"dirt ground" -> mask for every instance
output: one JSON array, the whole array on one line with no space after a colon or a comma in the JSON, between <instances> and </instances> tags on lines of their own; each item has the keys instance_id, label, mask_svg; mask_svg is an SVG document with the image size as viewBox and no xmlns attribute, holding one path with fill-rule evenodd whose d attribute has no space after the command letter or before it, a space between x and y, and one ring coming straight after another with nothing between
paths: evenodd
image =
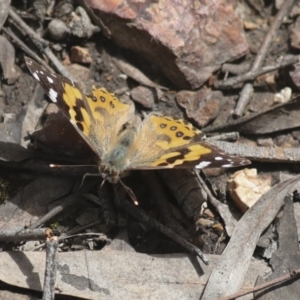
<instances>
[{"instance_id":1,"label":"dirt ground","mask_svg":"<svg viewBox=\"0 0 300 300\"><path fill-rule=\"evenodd\" d=\"M0 299L55 299L75 299L300 299L298 277L300 214L299 198L300 84L300 1L231 1L227 0L187 1L162 0L154 1L16 1L0 0L0 63L1 67L0 110L0 262ZM118 184L109 183L117 176L105 159L115 160L125 166ZM122 148L131 149L122 156ZM131 150L142 154L130 156ZM30 65L31 59L39 65Z\"/></svg>"}]
</instances>

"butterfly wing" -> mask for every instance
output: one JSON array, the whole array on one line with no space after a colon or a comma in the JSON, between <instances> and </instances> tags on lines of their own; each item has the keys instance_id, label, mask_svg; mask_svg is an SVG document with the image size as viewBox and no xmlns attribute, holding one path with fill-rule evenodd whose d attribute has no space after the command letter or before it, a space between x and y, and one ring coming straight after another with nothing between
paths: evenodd
<instances>
[{"instance_id":1,"label":"butterfly wing","mask_svg":"<svg viewBox=\"0 0 300 300\"><path fill-rule=\"evenodd\" d=\"M131 160L127 168L130 169L150 169L173 168L196 168L201 169L207 167L234 167L248 164L251 162L241 157L231 156L223 152L218 148L205 141L205 135L191 125L182 120L177 120L167 117L161 116L157 114L149 114L143 122L137 134L138 148L133 145L130 151Z\"/></svg>"},{"instance_id":2,"label":"butterfly wing","mask_svg":"<svg viewBox=\"0 0 300 300\"><path fill-rule=\"evenodd\" d=\"M92 95L88 96L84 95L77 83L65 77L53 73L29 58L25 57L26 64L33 76L42 86L52 102L56 104L63 113L71 122L82 137L100 158L108 151L112 141L122 129L122 127L134 116L134 105L123 102L104 89L93 88Z\"/></svg>"}]
</instances>

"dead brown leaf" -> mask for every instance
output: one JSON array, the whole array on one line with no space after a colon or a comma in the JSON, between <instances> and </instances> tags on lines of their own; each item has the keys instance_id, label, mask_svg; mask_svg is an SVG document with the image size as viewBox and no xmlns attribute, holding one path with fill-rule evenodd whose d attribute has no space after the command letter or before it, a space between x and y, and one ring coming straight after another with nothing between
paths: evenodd
<instances>
[{"instance_id":1,"label":"dead brown leaf","mask_svg":"<svg viewBox=\"0 0 300 300\"><path fill-rule=\"evenodd\" d=\"M202 298L202 300L213 299L217 299L222 296L226 296L235 293L241 288L249 266L256 245L261 234L273 220L282 206L285 197L289 190L300 180L300 176L296 176L291 179L286 180L276 185L264 195L260 198L258 202L250 208L237 224L230 241L225 249L217 266L213 271L210 277Z\"/></svg>"}]
</instances>

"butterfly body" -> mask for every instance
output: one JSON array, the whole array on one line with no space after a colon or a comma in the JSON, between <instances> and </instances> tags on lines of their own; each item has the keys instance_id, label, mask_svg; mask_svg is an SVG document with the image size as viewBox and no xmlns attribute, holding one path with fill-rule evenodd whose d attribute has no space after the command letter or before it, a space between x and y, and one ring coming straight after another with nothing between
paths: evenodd
<instances>
[{"instance_id":1,"label":"butterfly body","mask_svg":"<svg viewBox=\"0 0 300 300\"><path fill-rule=\"evenodd\" d=\"M120 174L125 170L130 163L130 153L134 147L134 142L136 137L135 130L132 130L132 128L127 128L119 133L119 137L115 143L111 145L111 147L106 151L108 152L103 154L100 162L99 163L99 170L102 175L102 177L113 183L117 182Z\"/></svg>"},{"instance_id":2,"label":"butterfly body","mask_svg":"<svg viewBox=\"0 0 300 300\"><path fill-rule=\"evenodd\" d=\"M72 81L65 77L52 73L29 58L25 58L26 63L34 78L42 85L52 102L56 104L78 132L99 158L99 172L104 179L114 183L118 181L120 174L126 170L137 170L176 168L194 168L201 169L205 167L221 167L225 168L245 165L251 163L246 159L229 155L207 142L203 133L182 119L175 119L155 113L148 114L143 120L135 114L135 108L132 102L127 102L120 100L103 88L93 88L92 95L84 95L77 83Z\"/></svg>"}]
</instances>

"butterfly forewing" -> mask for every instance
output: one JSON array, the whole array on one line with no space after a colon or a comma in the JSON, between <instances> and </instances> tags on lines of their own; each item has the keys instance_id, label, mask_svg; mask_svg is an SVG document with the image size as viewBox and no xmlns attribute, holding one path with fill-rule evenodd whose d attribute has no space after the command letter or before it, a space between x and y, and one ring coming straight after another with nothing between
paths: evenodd
<instances>
[{"instance_id":1,"label":"butterfly forewing","mask_svg":"<svg viewBox=\"0 0 300 300\"><path fill-rule=\"evenodd\" d=\"M93 88L92 94L89 96L84 95L77 83L65 77L53 73L46 69L29 58L25 57L25 61L34 78L42 85L52 102L54 102L71 122L84 139L99 157L110 150L110 146L114 144L117 134L128 120L131 119L134 113L134 106L122 102L112 94L103 89Z\"/></svg>"},{"instance_id":2,"label":"butterfly forewing","mask_svg":"<svg viewBox=\"0 0 300 300\"><path fill-rule=\"evenodd\" d=\"M91 140L86 138L89 134L94 122L93 118L91 118L92 114L85 95L81 91L77 83L65 77L53 73L29 58L25 57L26 64L33 76L41 85L52 102L56 104L62 112L71 122L75 128L86 141L93 150L97 153L97 145Z\"/></svg>"}]
</instances>

